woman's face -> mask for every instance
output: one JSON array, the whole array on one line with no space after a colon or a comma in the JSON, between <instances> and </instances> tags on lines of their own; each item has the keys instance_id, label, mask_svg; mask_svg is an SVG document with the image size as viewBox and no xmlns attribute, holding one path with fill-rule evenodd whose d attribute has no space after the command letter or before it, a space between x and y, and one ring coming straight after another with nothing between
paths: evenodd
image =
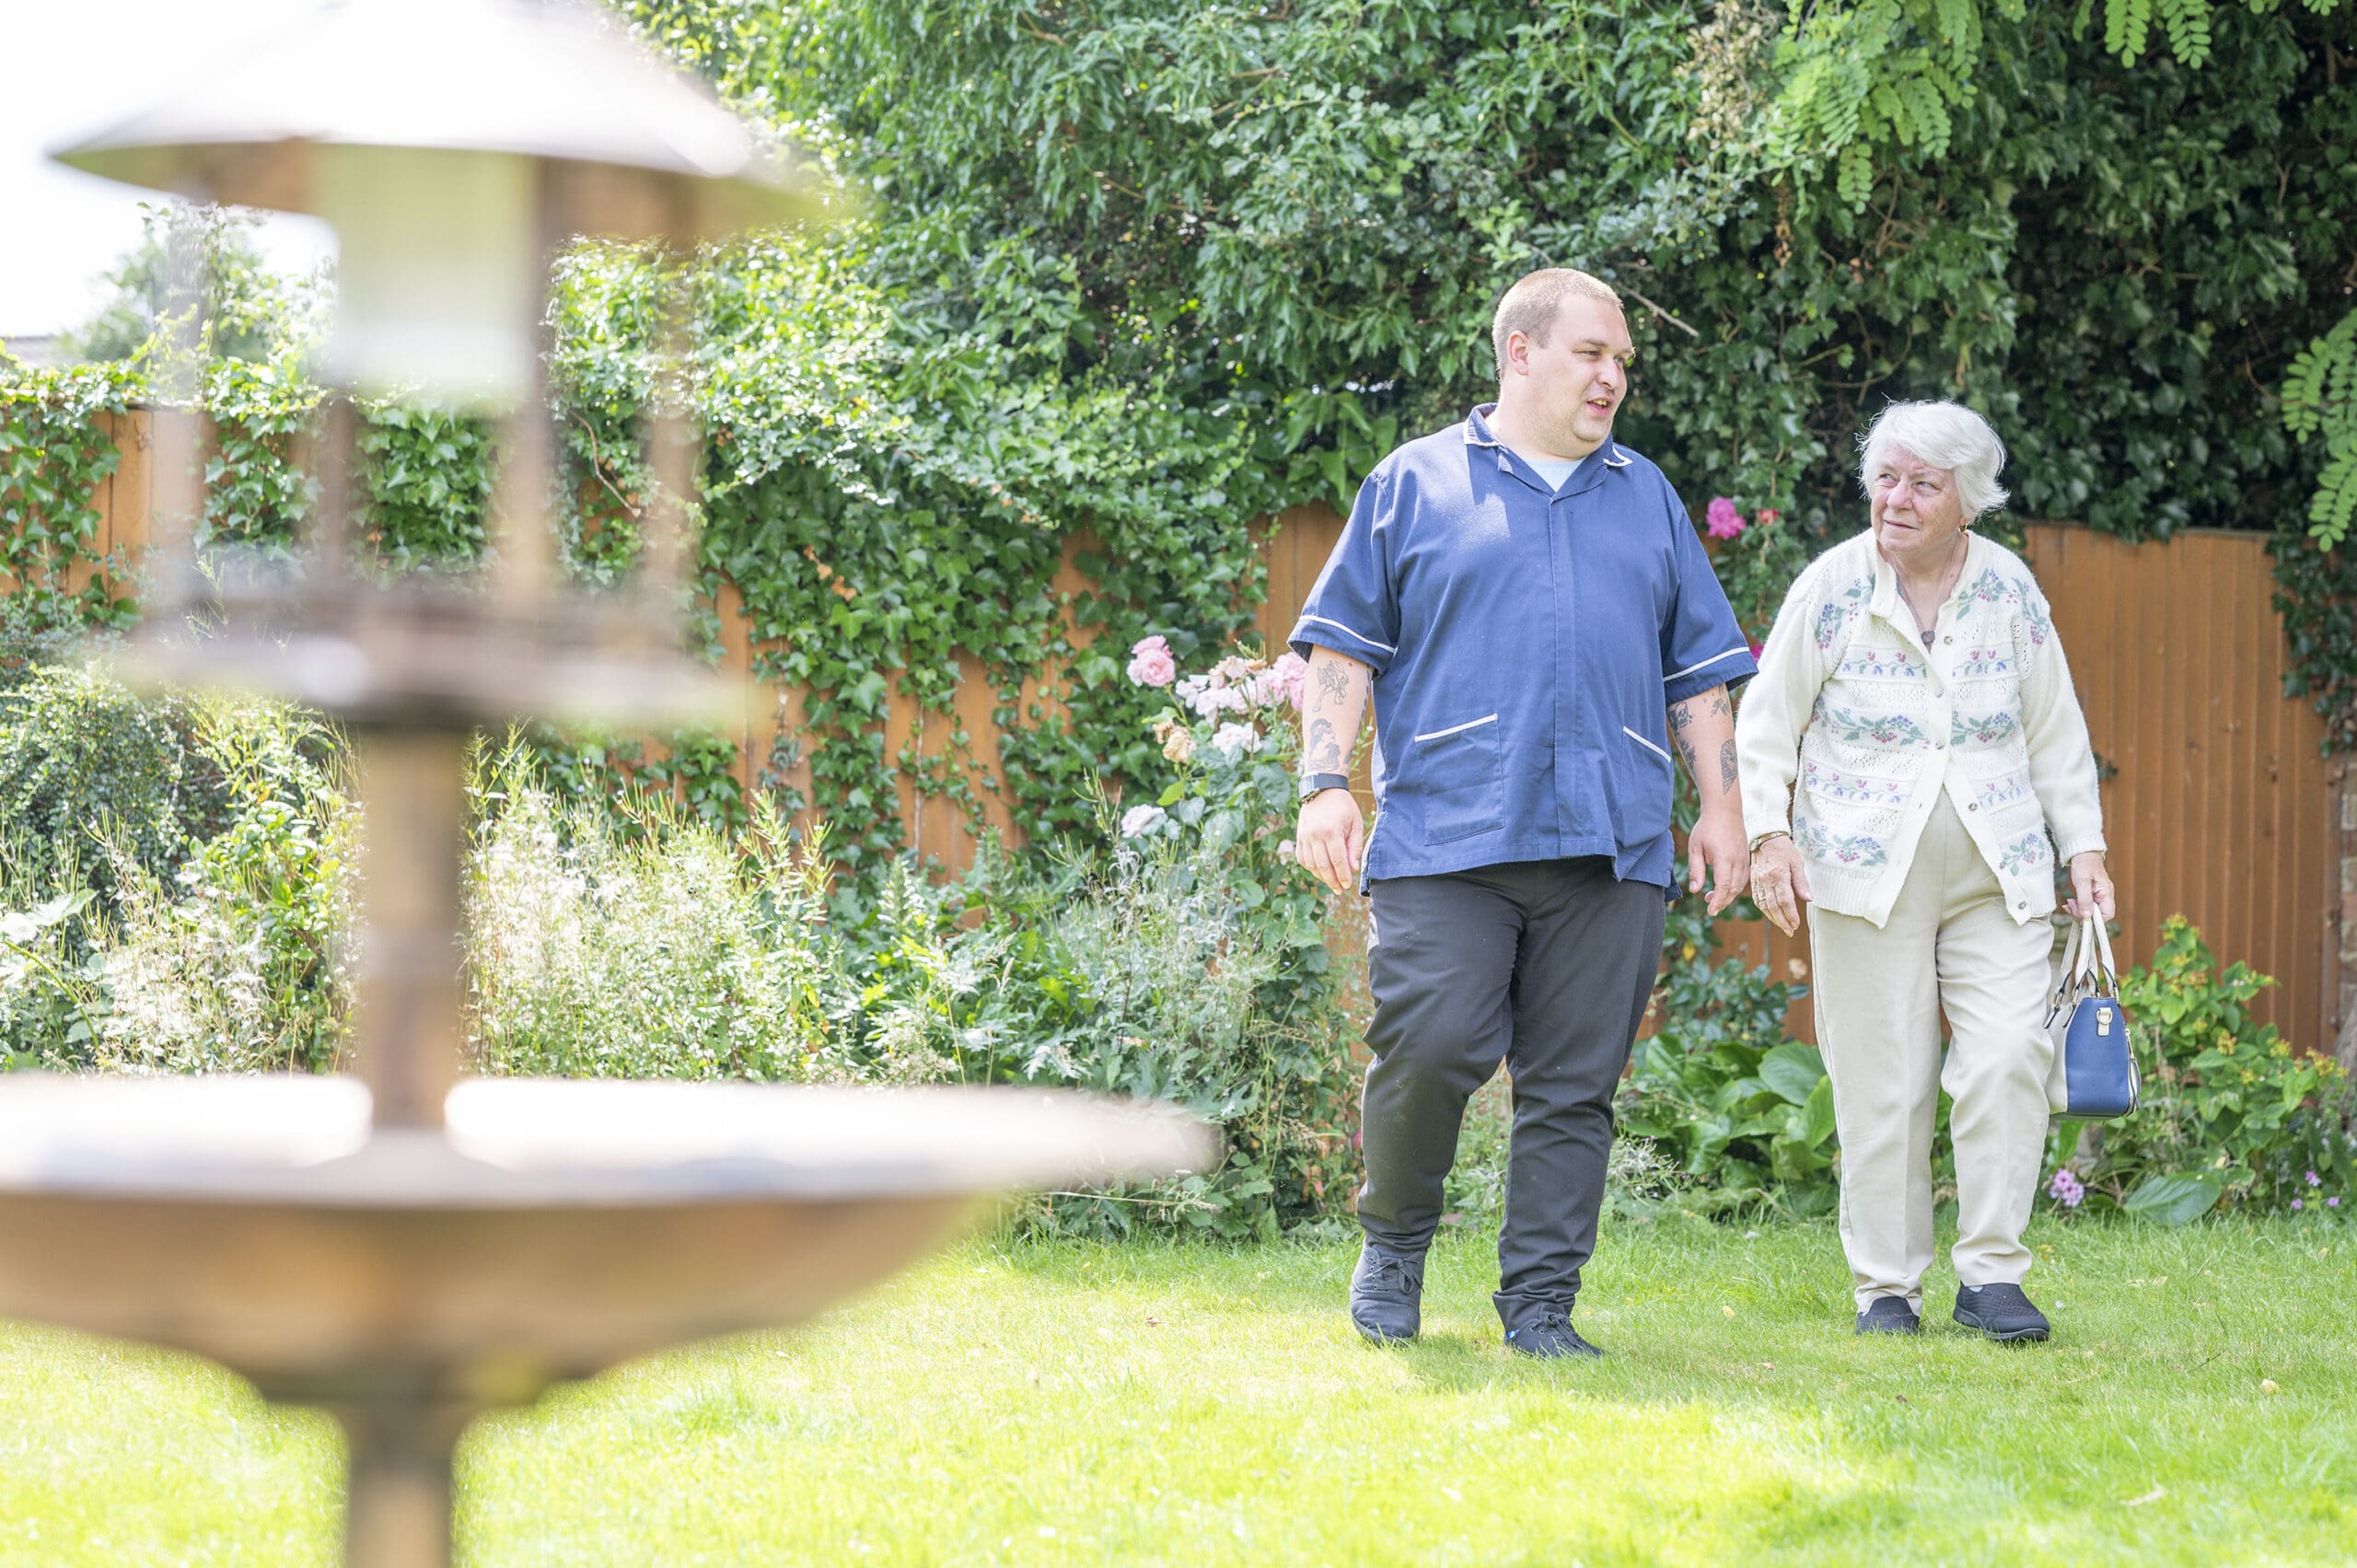
<instances>
[{"instance_id":1,"label":"woman's face","mask_svg":"<svg viewBox=\"0 0 2357 1568\"><path fill-rule=\"evenodd\" d=\"M1900 447L1886 447L1867 475L1871 526L1878 547L1893 561L1944 561L1966 521L1953 470L1933 467Z\"/></svg>"}]
</instances>

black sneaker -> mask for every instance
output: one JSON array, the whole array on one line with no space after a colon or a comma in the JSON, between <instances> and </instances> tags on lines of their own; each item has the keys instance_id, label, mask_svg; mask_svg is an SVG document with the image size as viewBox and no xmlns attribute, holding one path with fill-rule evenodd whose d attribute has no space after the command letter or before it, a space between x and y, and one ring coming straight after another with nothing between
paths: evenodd
<instances>
[{"instance_id":1,"label":"black sneaker","mask_svg":"<svg viewBox=\"0 0 2357 1568\"><path fill-rule=\"evenodd\" d=\"M1952 1315L1960 1325L1981 1331L1990 1340L2002 1342L2047 1341L2050 1333L2049 1323L2017 1283L1995 1283L1980 1287L1960 1287Z\"/></svg>"},{"instance_id":2,"label":"black sneaker","mask_svg":"<svg viewBox=\"0 0 2357 1568\"><path fill-rule=\"evenodd\" d=\"M1867 1308L1857 1316L1855 1330L1856 1334L1916 1334L1920 1332L1920 1318L1903 1296L1887 1295L1875 1299Z\"/></svg>"},{"instance_id":3,"label":"black sneaker","mask_svg":"<svg viewBox=\"0 0 2357 1568\"><path fill-rule=\"evenodd\" d=\"M1350 1307L1352 1319L1361 1335L1377 1343L1413 1339L1420 1330L1420 1303L1423 1267L1423 1258L1393 1250L1366 1240L1351 1281Z\"/></svg>"},{"instance_id":4,"label":"black sneaker","mask_svg":"<svg viewBox=\"0 0 2357 1568\"><path fill-rule=\"evenodd\" d=\"M1567 1313L1548 1308L1528 1323L1505 1332L1504 1342L1513 1352L1541 1358L1601 1358L1604 1352L1584 1340L1572 1325Z\"/></svg>"}]
</instances>

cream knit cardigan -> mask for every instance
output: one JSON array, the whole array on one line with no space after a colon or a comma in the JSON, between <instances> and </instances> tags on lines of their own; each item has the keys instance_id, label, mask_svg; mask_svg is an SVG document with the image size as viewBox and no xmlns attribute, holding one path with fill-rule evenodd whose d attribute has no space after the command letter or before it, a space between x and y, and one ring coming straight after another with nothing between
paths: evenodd
<instances>
[{"instance_id":1,"label":"cream knit cardigan","mask_svg":"<svg viewBox=\"0 0 2357 1568\"><path fill-rule=\"evenodd\" d=\"M1803 855L1814 901L1828 910L1885 924L1906 877L1923 827L1943 789L1998 879L2015 921L2025 923L2055 909L2054 868L2079 853L2105 849L2096 774L2089 737L2045 598L2019 557L1978 534L1968 535L1965 567L1929 638L1919 636L1891 568L1866 532L1825 552L1794 583L1776 620L1737 715L1739 771L1747 835L1790 830Z\"/></svg>"}]
</instances>

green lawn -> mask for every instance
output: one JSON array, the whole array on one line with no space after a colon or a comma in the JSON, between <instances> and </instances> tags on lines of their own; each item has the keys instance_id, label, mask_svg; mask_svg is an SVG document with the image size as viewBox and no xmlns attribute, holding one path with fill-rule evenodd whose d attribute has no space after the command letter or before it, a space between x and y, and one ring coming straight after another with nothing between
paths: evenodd
<instances>
[{"instance_id":1,"label":"green lawn","mask_svg":"<svg viewBox=\"0 0 2357 1568\"><path fill-rule=\"evenodd\" d=\"M2183 1232L2040 1224L2034 1291L2060 1328L2049 1345L1994 1348L1947 1323L1951 1282L1938 1280L1922 1341L1855 1340L1836 1238L1825 1225L1742 1232L1677 1221L1608 1231L1577 1321L1612 1353L1603 1364L1535 1365L1503 1352L1487 1299L1494 1264L1485 1237L1452 1237L1433 1259L1423 1342L1383 1351L1358 1342L1340 1310L1350 1246L1254 1249L971 1243L800 1336L754 1336L639 1365L480 1426L461 1455L460 1560L475 1563L1151 1563L2323 1562L2357 1561L2357 1267L2345 1231L2226 1223ZM336 1526L335 1436L318 1418L271 1415L244 1386L199 1364L30 1327L0 1329L0 1563L313 1563L330 1560Z\"/></svg>"}]
</instances>

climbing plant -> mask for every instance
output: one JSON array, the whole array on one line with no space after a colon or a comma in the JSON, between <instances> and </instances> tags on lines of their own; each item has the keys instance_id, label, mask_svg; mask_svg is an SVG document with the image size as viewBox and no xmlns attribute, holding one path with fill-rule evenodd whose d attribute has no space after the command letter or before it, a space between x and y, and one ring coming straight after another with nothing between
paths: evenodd
<instances>
[{"instance_id":1,"label":"climbing plant","mask_svg":"<svg viewBox=\"0 0 2357 1568\"><path fill-rule=\"evenodd\" d=\"M1486 322L1498 290L1534 264L1578 263L1609 277L1630 299L1641 365L1620 434L1663 465L1692 504L1731 499L1718 560L1741 612L1759 628L1797 564L1860 518L1846 469L1855 436L1886 397L1960 396L2008 438L2016 511L2149 539L2191 525L2270 528L2301 678L2343 714L2357 693L2357 626L2328 525L2344 496L2356 98L2340 81L2357 48L2357 6L2147 0L2049 6L2008 0L1626 6L1213 0L1179 14L1152 0L633 0L632 23L784 138L846 193L841 225L758 237L675 264L627 247L578 246L563 261L551 319L567 561L587 587L619 584L636 560L653 483L636 451L643 414L681 376L707 442L695 604L704 643L732 591L756 639L758 670L800 690L802 724L770 766L837 818L842 853L865 863L894 848L902 790L949 800L977 822L993 793L1034 838L1081 826L1087 783L1145 788L1156 762L1121 656L1147 633L1194 661L1247 631L1263 587L1251 520L1306 500L1346 505L1360 476L1396 441L1448 424L1490 388ZM481 550L496 434L469 421L378 406L361 411L368 541L389 565L471 560ZM299 344L209 372L218 429L207 528L226 542L285 541L313 504L304 468L319 399ZM85 382L13 371L4 417L57 442ZM730 810L726 742L688 737L668 765L715 812ZM959 728L951 695L973 680L995 692L996 747ZM918 728L892 719L896 691L928 715ZM117 401L138 394L136 364L107 384Z\"/></svg>"}]
</instances>

